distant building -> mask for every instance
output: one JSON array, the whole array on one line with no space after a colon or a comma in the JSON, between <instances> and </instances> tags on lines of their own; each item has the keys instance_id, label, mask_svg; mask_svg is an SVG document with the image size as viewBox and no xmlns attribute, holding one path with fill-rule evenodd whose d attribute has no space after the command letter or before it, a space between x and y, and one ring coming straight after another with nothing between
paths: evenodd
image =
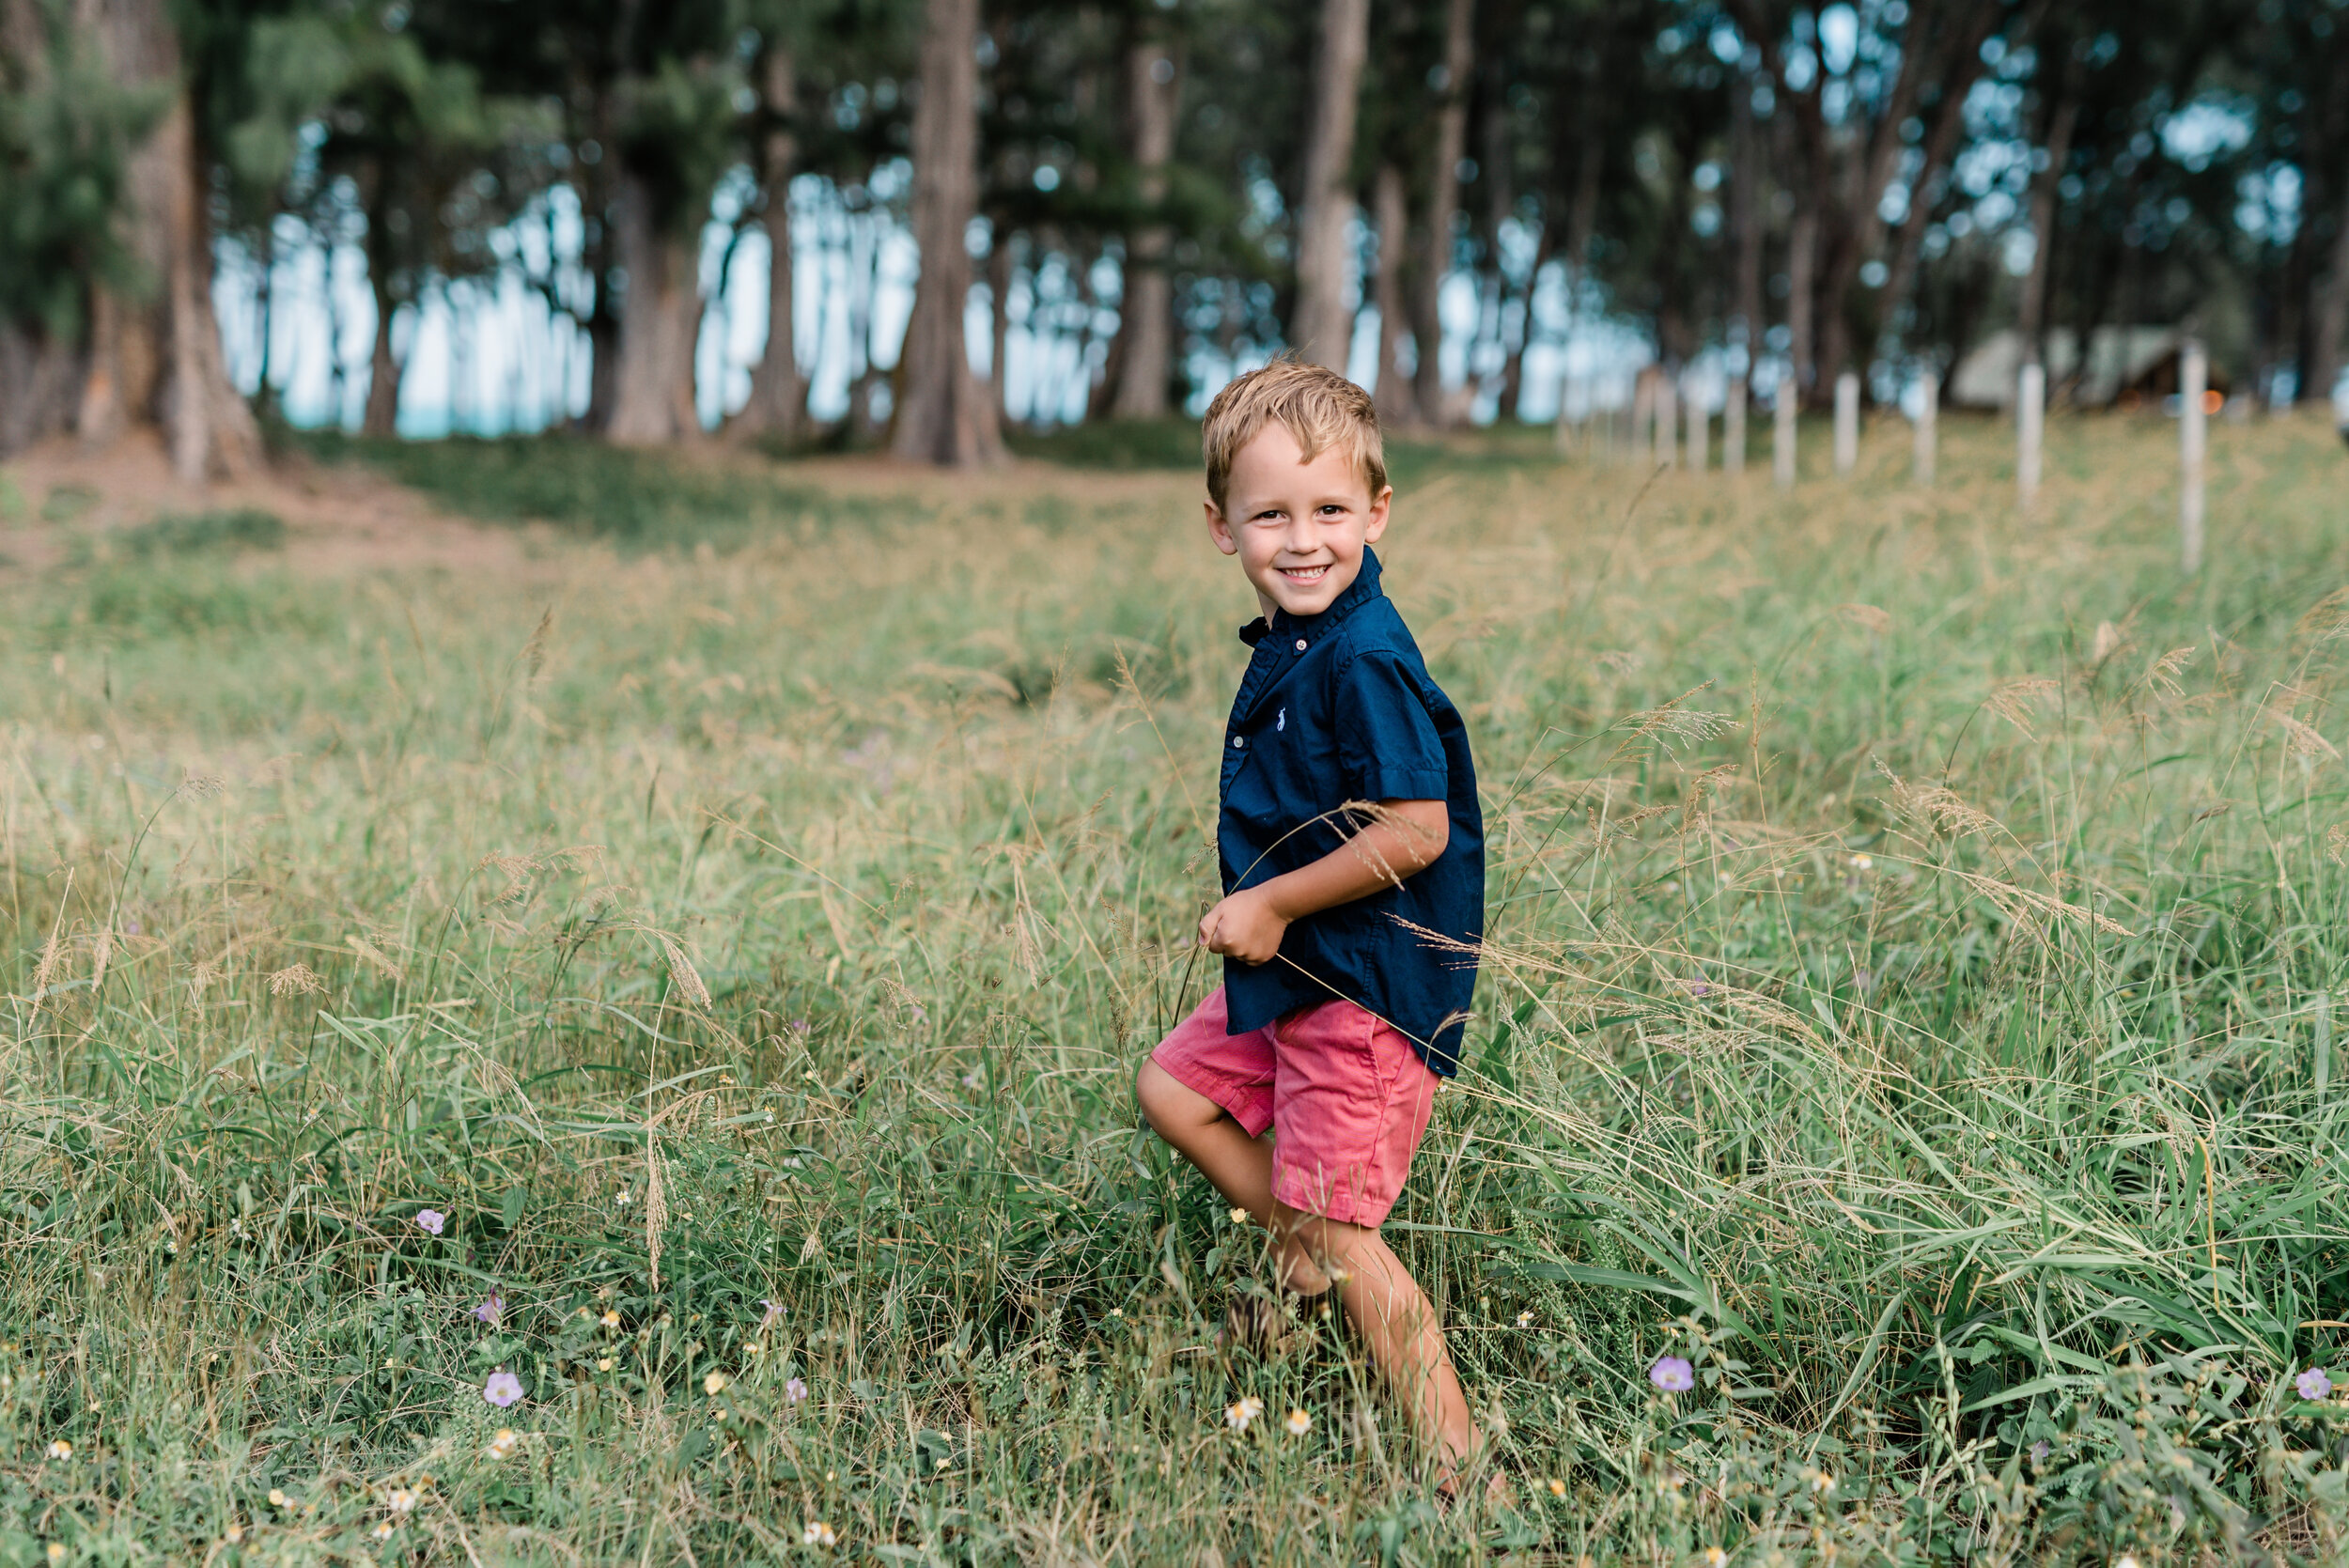
<instances>
[{"instance_id":1,"label":"distant building","mask_svg":"<svg viewBox=\"0 0 2349 1568\"><path fill-rule=\"evenodd\" d=\"M2164 326L2102 327L2092 332L2084 364L2076 333L2064 327L2046 334L2044 362L2047 373L2050 401L2086 407L2132 406L2157 402L2177 393L2182 331ZM2015 404L2024 349L2022 335L2012 328L1993 334L1961 359L1951 376L1945 402L1960 408L2008 410ZM2214 365L2209 385L2223 395L2228 389L2226 378Z\"/></svg>"}]
</instances>

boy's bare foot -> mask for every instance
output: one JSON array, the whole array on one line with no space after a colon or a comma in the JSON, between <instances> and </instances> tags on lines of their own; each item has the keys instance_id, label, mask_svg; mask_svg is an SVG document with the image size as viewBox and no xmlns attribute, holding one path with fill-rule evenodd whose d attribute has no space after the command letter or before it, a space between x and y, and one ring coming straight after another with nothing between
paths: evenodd
<instances>
[{"instance_id":1,"label":"boy's bare foot","mask_svg":"<svg viewBox=\"0 0 2349 1568\"><path fill-rule=\"evenodd\" d=\"M1457 1504L1465 1467L1455 1466L1436 1486L1434 1496L1438 1511L1448 1515ZM1514 1502L1514 1488L1506 1471L1496 1469L1487 1477L1484 1490L1484 1500L1487 1507L1506 1506Z\"/></svg>"}]
</instances>

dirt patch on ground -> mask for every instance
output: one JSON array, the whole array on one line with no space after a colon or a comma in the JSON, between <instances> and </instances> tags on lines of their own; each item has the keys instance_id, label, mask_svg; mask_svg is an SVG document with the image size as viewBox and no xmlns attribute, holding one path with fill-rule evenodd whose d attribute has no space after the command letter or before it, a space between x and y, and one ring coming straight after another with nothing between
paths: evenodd
<instances>
[{"instance_id":1,"label":"dirt patch on ground","mask_svg":"<svg viewBox=\"0 0 2349 1568\"><path fill-rule=\"evenodd\" d=\"M241 478L189 484L176 475L159 440L142 432L93 452L69 437L39 443L0 467L0 573L44 570L70 558L75 549L162 518L251 508L272 513L287 524L286 561L299 570L339 575L379 569L432 568L530 575L549 569L540 561L549 536L542 530L490 527L437 510L428 499L358 463L328 465L291 453Z\"/></svg>"},{"instance_id":2,"label":"dirt patch on ground","mask_svg":"<svg viewBox=\"0 0 2349 1568\"><path fill-rule=\"evenodd\" d=\"M383 570L440 569L525 580L557 578L577 541L542 525L488 524L455 515L362 461L322 462L294 451L239 479L190 484L175 475L160 440L140 432L96 452L67 437L45 442L0 465L0 576L42 572L103 545L106 536L163 518L252 508L273 514L288 527L284 561L297 570L332 576ZM675 464L733 469L788 483L811 484L837 495L963 506L1056 496L1072 502L1164 505L1185 476L1160 472L1076 470L1030 459L975 471L938 470L871 456L807 458L778 462L724 441L704 441L665 454Z\"/></svg>"}]
</instances>

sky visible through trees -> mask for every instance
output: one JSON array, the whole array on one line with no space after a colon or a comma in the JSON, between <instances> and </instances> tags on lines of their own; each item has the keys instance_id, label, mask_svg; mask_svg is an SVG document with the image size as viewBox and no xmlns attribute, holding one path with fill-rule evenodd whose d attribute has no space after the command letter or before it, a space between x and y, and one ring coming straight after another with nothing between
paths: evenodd
<instances>
[{"instance_id":1,"label":"sky visible through trees","mask_svg":"<svg viewBox=\"0 0 2349 1568\"><path fill-rule=\"evenodd\" d=\"M1346 367L1405 428L1573 414L1628 401L1639 367L1657 365L1702 406L1793 383L1815 405L1847 369L1895 402L1987 347L2046 365L2055 396L2088 403L2161 395L2155 327L2203 336L2224 387L2275 404L2326 398L2341 377L2349 281L2349 0L1331 0L1283 8L1249 0L601 0L557 8L528 0L132 0L99 14L35 0L0 0L0 196L11 215L0 267L0 450L49 434L155 424L189 472L247 461L249 414L417 436L571 426L640 445L731 427L790 446L890 447L947 461L988 461L999 428L1196 411L1228 375L1283 349Z\"/></svg>"}]
</instances>

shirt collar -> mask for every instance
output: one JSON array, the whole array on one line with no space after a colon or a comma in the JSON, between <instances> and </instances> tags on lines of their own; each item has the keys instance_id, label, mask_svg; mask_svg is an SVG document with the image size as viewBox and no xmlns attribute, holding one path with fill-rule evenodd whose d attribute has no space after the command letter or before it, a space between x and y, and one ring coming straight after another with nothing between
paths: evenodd
<instances>
[{"instance_id":1,"label":"shirt collar","mask_svg":"<svg viewBox=\"0 0 2349 1568\"><path fill-rule=\"evenodd\" d=\"M1321 613L1296 617L1283 611L1276 611L1269 624L1262 615L1239 629L1240 639L1252 647L1275 631L1283 635L1299 632L1312 635L1319 629L1338 624L1366 601L1382 596L1379 582L1381 567L1374 550L1365 545L1360 569L1352 582Z\"/></svg>"}]
</instances>

